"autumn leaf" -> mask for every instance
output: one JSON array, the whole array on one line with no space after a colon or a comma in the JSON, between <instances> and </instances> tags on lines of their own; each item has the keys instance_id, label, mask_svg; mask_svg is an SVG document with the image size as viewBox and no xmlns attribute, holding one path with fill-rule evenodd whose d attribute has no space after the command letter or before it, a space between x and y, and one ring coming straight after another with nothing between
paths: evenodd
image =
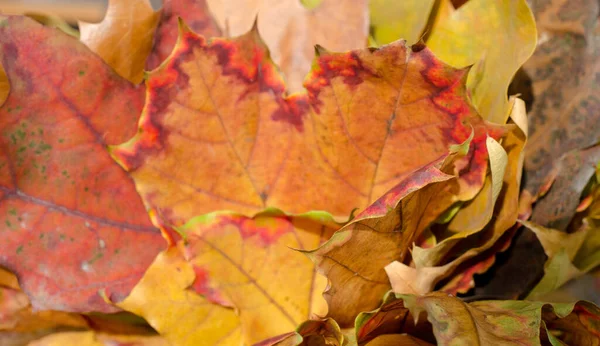
<instances>
[{"instance_id":1,"label":"autumn leaf","mask_svg":"<svg viewBox=\"0 0 600 346\"><path fill-rule=\"evenodd\" d=\"M573 3L562 0L532 1L532 8L538 19L539 34L542 38L533 56L524 64L524 70L531 76L534 101L529 117L531 132L531 144L527 149L526 169L527 181L525 187L526 192L533 201L546 192L553 182L556 167L565 154L587 148L600 142L600 122L598 118L600 99L597 76L600 71L600 23L597 19L600 9L597 1L584 0ZM573 199L567 198L569 205L543 204L537 208L546 210L539 212L547 215L555 208L563 208L567 212L571 212L570 205ZM579 181L565 189L577 190L583 188ZM542 226L552 227L552 225L542 223Z\"/></svg>"},{"instance_id":2,"label":"autumn leaf","mask_svg":"<svg viewBox=\"0 0 600 346\"><path fill-rule=\"evenodd\" d=\"M185 22L191 30L206 37L221 36L221 31L214 20L205 0L164 0L162 8L160 12L160 19L157 27L151 52L147 59L146 66L146 70L153 70L159 66L171 53L175 46L178 35L178 22L179 18Z\"/></svg>"},{"instance_id":3,"label":"autumn leaf","mask_svg":"<svg viewBox=\"0 0 600 346\"><path fill-rule=\"evenodd\" d=\"M576 303L566 304L554 304L538 302L520 301L479 301L467 304L457 298L441 293L432 293L425 296L398 295L398 298L403 300L405 305L415 317L424 311L427 315L427 319L432 325L438 345L539 345L541 340L549 341L545 338L550 338L553 345L561 344L558 340L570 344L584 345L597 340L600 335L600 331L597 326L597 321L600 316L600 310L591 303L581 301ZM540 330L551 331L555 329L561 331L555 335L548 332L540 334Z\"/></svg>"},{"instance_id":4,"label":"autumn leaf","mask_svg":"<svg viewBox=\"0 0 600 346\"><path fill-rule=\"evenodd\" d=\"M504 130L486 125L468 104L464 88L465 70L456 70L439 63L428 50L412 51L401 42L375 50L362 50L345 53L330 53L322 51L305 83L308 93L285 96L285 87L255 30L232 40L214 39L208 42L184 28L180 42L169 61L150 74L148 81L149 97L141 119L139 132L130 142L112 149L113 156L130 172L145 203L169 222L180 224L197 215L219 209L234 210L248 215L269 207L277 207L292 213L323 209L337 216L346 217L354 208L363 207L396 184L406 174L446 155L450 146L465 141L474 127L495 134ZM474 150L467 160L478 162L471 178L475 182L483 180L485 156ZM194 159L202 153L203 160Z\"/></svg>"},{"instance_id":5,"label":"autumn leaf","mask_svg":"<svg viewBox=\"0 0 600 346\"><path fill-rule=\"evenodd\" d=\"M443 61L455 67L462 67L472 65L467 84L475 106L484 119L501 124L505 123L510 111L507 96L508 87L517 70L533 53L536 41L536 30L533 16L525 0L480 0L469 1L451 14L446 20L437 22L430 35L427 44L436 56Z\"/></svg>"},{"instance_id":6,"label":"autumn leaf","mask_svg":"<svg viewBox=\"0 0 600 346\"><path fill-rule=\"evenodd\" d=\"M369 15L367 0L321 0L315 8L305 9L298 0L258 0L252 1L240 0L228 1L208 0L209 6L221 28L229 36L236 36L245 34L251 29L255 20L260 34L271 54L273 60L281 70L286 80L286 87L293 92L302 91L304 78L311 68L315 44L337 52L366 47Z\"/></svg>"},{"instance_id":7,"label":"autumn leaf","mask_svg":"<svg viewBox=\"0 0 600 346\"><path fill-rule=\"evenodd\" d=\"M108 8L103 20L99 23L79 22L80 40L96 53L120 75L135 84L140 83L143 78L145 62L152 47L154 35L159 18L159 14L153 11L148 0L109 0Z\"/></svg>"},{"instance_id":8,"label":"autumn leaf","mask_svg":"<svg viewBox=\"0 0 600 346\"><path fill-rule=\"evenodd\" d=\"M380 45L390 43L399 39L404 39L410 44L415 44L421 39L421 35L427 23L429 15L434 5L434 0L399 1L381 0L373 0L369 2L370 23L375 41Z\"/></svg>"},{"instance_id":9,"label":"autumn leaf","mask_svg":"<svg viewBox=\"0 0 600 346\"><path fill-rule=\"evenodd\" d=\"M111 159L105 149L106 145L119 143L132 135L143 101L144 89L133 86L113 73L102 61L75 39L56 30L44 27L25 17L0 17L0 60L10 81L11 92L0 111L0 212L2 239L0 244L1 264L15 272L34 309L52 309L66 311L115 311L116 307L106 304L98 293L100 289L117 302L127 295L164 244L159 232L152 225L130 179Z\"/></svg>"}]
</instances>

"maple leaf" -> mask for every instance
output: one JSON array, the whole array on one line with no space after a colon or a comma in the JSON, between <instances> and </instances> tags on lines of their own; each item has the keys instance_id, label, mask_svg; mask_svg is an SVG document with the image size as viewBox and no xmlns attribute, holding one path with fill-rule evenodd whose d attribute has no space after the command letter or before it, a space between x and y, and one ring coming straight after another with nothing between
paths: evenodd
<instances>
[{"instance_id":1,"label":"maple leaf","mask_svg":"<svg viewBox=\"0 0 600 346\"><path fill-rule=\"evenodd\" d=\"M116 307L106 304L97 292L103 289L112 299L119 300L126 296L164 244L159 232L152 225L131 180L111 159L105 149L106 145L120 142L132 135L144 99L144 89L133 86L113 73L103 62L75 39L56 30L44 27L25 17L0 17L0 59L11 85L10 95L0 109L0 220L3 240L0 244L1 264L15 272L34 309L53 309L67 311L115 311Z\"/></svg>"},{"instance_id":2,"label":"maple leaf","mask_svg":"<svg viewBox=\"0 0 600 346\"><path fill-rule=\"evenodd\" d=\"M482 0L478 1L469 1L443 20L439 20L432 28L427 44L440 60L458 67L473 65L467 84L472 96L473 104L484 119L497 123L504 124L510 112L507 96L508 87L517 70L532 54L536 45L536 28L534 18L525 0L500 1L496 0Z\"/></svg>"},{"instance_id":3,"label":"maple leaf","mask_svg":"<svg viewBox=\"0 0 600 346\"><path fill-rule=\"evenodd\" d=\"M108 8L103 20L98 24L79 22L80 40L96 53L120 75L135 84L142 82L144 64L151 50L155 31L159 17L158 13L154 12L147 0L109 0Z\"/></svg>"},{"instance_id":4,"label":"maple leaf","mask_svg":"<svg viewBox=\"0 0 600 346\"><path fill-rule=\"evenodd\" d=\"M219 209L229 209L248 214L257 212L267 207L277 207L294 214L314 210L325 210L336 216L346 217L352 209L365 206L397 183L406 174L448 154L448 147L467 140L472 128L488 128L492 135L504 130L487 126L468 104L464 88L465 70L456 70L437 62L428 50L410 51L401 41L374 51L362 50L345 53L321 53L305 83L308 92L287 97L282 81L255 31L231 40L215 39L207 42L184 27L180 41L169 61L149 75L148 84L149 96L141 118L139 132L131 141L112 149L113 157L130 172L143 199L166 220L177 225L197 215ZM475 182L484 180L486 157L475 149L468 157L478 167L470 178ZM479 190L474 183L473 196ZM195 159L202 152L203 160Z\"/></svg>"},{"instance_id":5,"label":"maple leaf","mask_svg":"<svg viewBox=\"0 0 600 346\"><path fill-rule=\"evenodd\" d=\"M353 49L363 48L367 42L368 28L368 0L322 0L312 8L306 9L298 0L259 0L255 1L235 0L226 1L208 0L209 6L221 28L229 36L237 36L247 33L252 27L255 20L262 39L269 48L273 60L281 70L286 79L286 86L291 92L303 91L302 85L304 78L310 69L314 54L314 45L320 45L334 51L347 51Z\"/></svg>"}]
</instances>

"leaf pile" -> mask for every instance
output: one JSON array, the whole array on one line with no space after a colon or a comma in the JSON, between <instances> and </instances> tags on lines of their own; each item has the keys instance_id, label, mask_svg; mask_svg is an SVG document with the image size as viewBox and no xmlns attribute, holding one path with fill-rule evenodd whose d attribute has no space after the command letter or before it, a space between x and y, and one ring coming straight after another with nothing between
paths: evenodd
<instances>
[{"instance_id":1,"label":"leaf pile","mask_svg":"<svg viewBox=\"0 0 600 346\"><path fill-rule=\"evenodd\" d=\"M598 6L582 1L573 15L564 15L565 1L531 2L538 28L526 0L471 0L456 9L450 1L314 1L304 7L297 1L245 1L165 0L162 9L155 13L146 1L112 0L102 23L79 23L79 39L23 16L0 16L0 60L7 82L0 89L7 96L0 108L0 265L10 271L0 270L0 341L13 345L396 345L597 344L600 340L600 309L590 302L555 303L542 301L570 280L590 272L600 264L600 159L595 79ZM530 115L519 96L506 96L509 85L522 64L533 80L535 97ZM575 45L580 53L567 69L551 67L563 51L559 42ZM530 260L539 267L532 273L509 272L512 264ZM536 241L540 251L520 252L525 241ZM564 95L549 86L565 80Z\"/></svg>"}]
</instances>

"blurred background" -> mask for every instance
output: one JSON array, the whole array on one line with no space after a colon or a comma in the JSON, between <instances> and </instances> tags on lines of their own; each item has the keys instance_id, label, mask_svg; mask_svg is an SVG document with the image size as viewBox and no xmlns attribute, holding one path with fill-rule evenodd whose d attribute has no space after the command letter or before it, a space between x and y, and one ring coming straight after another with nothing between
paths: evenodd
<instances>
[{"instance_id":1,"label":"blurred background","mask_svg":"<svg viewBox=\"0 0 600 346\"><path fill-rule=\"evenodd\" d=\"M24 14L28 15L55 16L60 17L67 21L69 24L76 25L78 20L94 23L100 22L105 15L108 4L108 0L0 0L0 12L6 14ZM162 0L148 0L156 11L162 6Z\"/></svg>"}]
</instances>

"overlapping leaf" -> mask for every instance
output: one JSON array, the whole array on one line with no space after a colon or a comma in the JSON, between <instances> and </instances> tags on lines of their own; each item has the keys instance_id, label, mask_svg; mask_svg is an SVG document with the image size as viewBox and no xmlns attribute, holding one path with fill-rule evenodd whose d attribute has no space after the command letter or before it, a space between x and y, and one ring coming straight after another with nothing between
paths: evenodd
<instances>
[{"instance_id":1,"label":"overlapping leaf","mask_svg":"<svg viewBox=\"0 0 600 346\"><path fill-rule=\"evenodd\" d=\"M408 252L413 243L419 241L428 227L455 203L471 199L484 184L483 179L486 173L489 144L484 143L494 140L487 135L493 135L486 126L474 127L473 138L464 144L469 154L480 158L470 162L469 169L461 169L458 178L443 174L434 166L407 176L406 180L367 209L323 246L311 254L331 283L331 288L325 293L333 317L343 326L348 325L359 312L375 308L382 294L390 288L384 267L394 261L408 269L411 277L401 277L402 281L411 285L420 285L416 280L417 271L401 263L411 257ZM516 204L514 208L505 209L502 221L496 226L490 227L491 237L485 238L482 245L468 251L459 258L447 265L451 267L430 268L428 274L420 273L418 278L427 281L422 288L426 292L430 291L435 283L444 275L449 275L452 269L465 260L490 247L516 219ZM519 172L521 151L524 143L524 136L518 128L514 127L514 132L506 138L507 143L517 142L513 155L517 157L511 164L510 175L505 179L510 180ZM444 163L446 170L454 171L464 159L459 156ZM518 193L518 184L513 184L505 193L513 198L507 198L507 203L514 203ZM443 255L435 258L435 263L426 263L421 257L417 267L439 265ZM434 183L423 188L424 184L415 191L413 183L422 181ZM477 179L467 179L476 175ZM417 260L416 256L413 252L413 260ZM484 190L478 193L488 193Z\"/></svg>"},{"instance_id":2,"label":"overlapping leaf","mask_svg":"<svg viewBox=\"0 0 600 346\"><path fill-rule=\"evenodd\" d=\"M366 47L368 31L368 0L322 0L314 7L310 9L304 8L299 0L232 0L228 1L208 0L209 6L221 28L230 36L236 36L244 34L250 30L256 20L261 37L269 48L273 60L279 67L285 77L288 90L293 92L302 91L302 81L310 69L314 54L314 45L321 45L333 51L345 51Z\"/></svg>"},{"instance_id":3,"label":"overlapping leaf","mask_svg":"<svg viewBox=\"0 0 600 346\"><path fill-rule=\"evenodd\" d=\"M159 232L152 225L130 179L111 159L105 149L107 144L119 143L132 135L143 101L144 88L136 88L116 75L100 60L75 39L56 30L44 27L25 17L0 17L0 59L10 82L11 92L0 111L0 207L2 241L0 245L0 263L16 273L34 308L73 311L114 311L115 307L106 304L98 294L101 289L115 301L125 297L164 244Z\"/></svg>"},{"instance_id":4,"label":"overlapping leaf","mask_svg":"<svg viewBox=\"0 0 600 346\"><path fill-rule=\"evenodd\" d=\"M536 40L536 32L534 19L525 0L500 1L496 0L477 0L468 2L455 11L445 20L441 20L433 27L427 44L442 61L458 67L473 65L468 81L468 87L472 94L474 104L479 112L485 119L502 124L506 122L510 109L506 95L509 84L517 70L533 53Z\"/></svg>"},{"instance_id":5,"label":"overlapping leaf","mask_svg":"<svg viewBox=\"0 0 600 346\"><path fill-rule=\"evenodd\" d=\"M108 9L102 22L96 24L79 22L80 40L96 53L121 76L136 84L142 82L144 65L153 44L154 35L159 18L159 14L153 11L148 0L109 0Z\"/></svg>"}]
</instances>

